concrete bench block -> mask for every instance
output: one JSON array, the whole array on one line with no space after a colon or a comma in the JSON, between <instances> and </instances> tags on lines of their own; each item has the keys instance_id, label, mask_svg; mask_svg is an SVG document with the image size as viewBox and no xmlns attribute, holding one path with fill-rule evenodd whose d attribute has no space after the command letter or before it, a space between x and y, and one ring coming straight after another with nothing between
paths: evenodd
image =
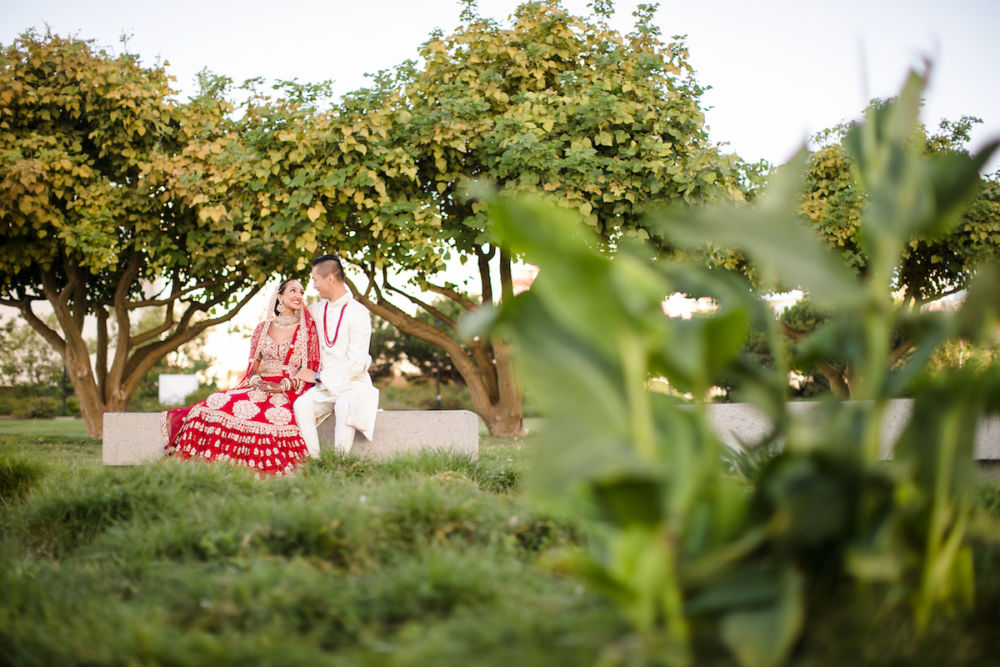
<instances>
[{"instance_id":1,"label":"concrete bench block","mask_svg":"<svg viewBox=\"0 0 1000 667\"><path fill-rule=\"evenodd\" d=\"M102 460L105 465L137 465L155 461L164 456L165 441L162 434L161 425L162 413L124 413L106 412L103 417L103 429Z\"/></svg>"},{"instance_id":2,"label":"concrete bench block","mask_svg":"<svg viewBox=\"0 0 1000 667\"><path fill-rule=\"evenodd\" d=\"M479 446L478 415L466 410L444 411L378 411L372 442L357 433L351 454L383 461L396 455L432 451L442 451L477 459ZM163 456L165 443L161 430L161 413L112 413L104 414L102 457L104 465L137 465L155 461ZM322 449L332 449L334 420L332 415L318 427Z\"/></svg>"},{"instance_id":3,"label":"concrete bench block","mask_svg":"<svg viewBox=\"0 0 1000 667\"><path fill-rule=\"evenodd\" d=\"M770 420L752 405L744 403L706 405L709 425L721 442L735 449L742 449L741 442L751 446L760 442L768 433L772 426ZM880 429L880 457L885 460L890 459L892 451L912 415L914 403L912 399L895 399L888 402ZM980 461L1000 460L1000 417L981 419L976 433L975 458ZM813 415L820 416L823 403L808 401L788 403L789 412L808 423Z\"/></svg>"},{"instance_id":4,"label":"concrete bench block","mask_svg":"<svg viewBox=\"0 0 1000 667\"><path fill-rule=\"evenodd\" d=\"M468 457L474 460L478 458L479 438L479 419L476 413L466 410L414 411L378 411L372 441L368 441L360 434L356 434L351 454L378 460L385 460L396 455L416 453L423 451L440 451ZM332 449L335 420L332 415L318 426L321 449Z\"/></svg>"}]
</instances>

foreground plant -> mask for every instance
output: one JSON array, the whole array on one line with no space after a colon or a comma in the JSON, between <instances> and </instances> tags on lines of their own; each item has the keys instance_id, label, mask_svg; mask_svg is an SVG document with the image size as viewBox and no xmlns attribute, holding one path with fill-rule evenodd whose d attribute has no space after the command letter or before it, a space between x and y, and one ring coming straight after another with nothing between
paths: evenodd
<instances>
[{"instance_id":1,"label":"foreground plant","mask_svg":"<svg viewBox=\"0 0 1000 667\"><path fill-rule=\"evenodd\" d=\"M914 74L897 100L877 109L850 131L846 142L869 198L860 235L871 263L861 279L823 245L796 214L801 159L779 172L755 207L674 211L649 225L674 247L692 254L716 247L742 251L763 287L798 285L831 316L796 349L815 358L848 358L858 370L855 404L829 402L817 423L803 424L786 410L787 350L770 308L742 277L679 261L653 261L650 246L625 241L609 257L567 211L524 200L497 201L490 207L499 243L542 269L531 290L470 322L470 329L504 333L514 342L525 382L551 418L536 464L535 488L598 518L600 526L589 549L572 560L573 570L617 601L637 632L637 656L684 663L694 660L699 638L718 637L742 665L780 664L790 656L808 621L861 586L885 591L886 605L908 604L918 631L936 614L970 604L974 588L969 531L984 523L972 513L973 445L976 424L984 414L1000 410L1000 369L949 372L932 379L923 372L926 359L941 342L957 336L977 340L993 334L1000 304L1000 274L995 267L982 266L960 311L950 315L898 308L892 299L893 269L910 241L945 233L959 217L995 144L976 156L920 154L909 140L916 123L923 80ZM764 464L751 490L725 473L720 444L708 426L705 405L708 389L724 377L774 421L774 431L764 443L784 442L782 453ZM915 397L914 417L897 444L892 464L880 463L879 429L888 399L904 395ZM719 309L710 316L684 321L663 317L661 299L674 291L715 298ZM646 389L648 378L661 375L696 399L692 409ZM767 368L742 352L751 329L763 332L776 360ZM915 349L898 367L889 365L891 336L905 326Z\"/></svg>"}]
</instances>

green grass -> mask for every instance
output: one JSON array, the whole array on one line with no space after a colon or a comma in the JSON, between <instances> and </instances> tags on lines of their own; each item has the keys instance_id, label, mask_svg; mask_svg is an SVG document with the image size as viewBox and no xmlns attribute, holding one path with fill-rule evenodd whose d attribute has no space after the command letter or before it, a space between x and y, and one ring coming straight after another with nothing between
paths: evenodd
<instances>
[{"instance_id":1,"label":"green grass","mask_svg":"<svg viewBox=\"0 0 1000 667\"><path fill-rule=\"evenodd\" d=\"M520 487L533 438L483 438L478 462L437 454L378 463L326 455L291 478L259 480L230 465L169 461L133 468L103 468L98 443L85 438L2 435L0 445L0 664L242 664L269 665L576 665L631 655L627 625L610 602L551 567L561 555L582 547L588 528L579 519L539 505ZM977 608L972 616L940 619L923 639L914 636L904 614L879 615L876 594L832 603L822 623L809 630L794 665L862 664L975 664L996 654L995 626L1000 620L1000 551L983 548L977 557ZM714 642L712 629L698 628L704 664L732 664ZM979 502L995 514L1000 513L1000 488L984 485Z\"/></svg>"},{"instance_id":2,"label":"green grass","mask_svg":"<svg viewBox=\"0 0 1000 667\"><path fill-rule=\"evenodd\" d=\"M519 491L525 440L485 438L478 463L441 454L377 463L329 455L306 466L295 477L259 480L230 465L166 461L136 468L103 468L97 443L31 436L1 436L0 449L0 664L400 664L522 664L587 663L626 629L609 603L543 564L551 555L579 544L581 527L572 519L541 510Z\"/></svg>"},{"instance_id":3,"label":"green grass","mask_svg":"<svg viewBox=\"0 0 1000 667\"><path fill-rule=\"evenodd\" d=\"M87 436L86 426L83 420L78 418L69 418L67 419L0 419L0 436L5 435L59 436L70 438L83 438Z\"/></svg>"}]
</instances>

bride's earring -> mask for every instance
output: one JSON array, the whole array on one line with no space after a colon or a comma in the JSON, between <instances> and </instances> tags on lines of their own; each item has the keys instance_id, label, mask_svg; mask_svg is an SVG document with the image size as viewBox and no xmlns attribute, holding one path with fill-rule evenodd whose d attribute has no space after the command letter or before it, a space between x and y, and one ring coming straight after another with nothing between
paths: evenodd
<instances>
[{"instance_id":1,"label":"bride's earring","mask_svg":"<svg viewBox=\"0 0 1000 667\"><path fill-rule=\"evenodd\" d=\"M276 310L279 314L284 312L286 309L285 305L279 302L276 307Z\"/></svg>"}]
</instances>

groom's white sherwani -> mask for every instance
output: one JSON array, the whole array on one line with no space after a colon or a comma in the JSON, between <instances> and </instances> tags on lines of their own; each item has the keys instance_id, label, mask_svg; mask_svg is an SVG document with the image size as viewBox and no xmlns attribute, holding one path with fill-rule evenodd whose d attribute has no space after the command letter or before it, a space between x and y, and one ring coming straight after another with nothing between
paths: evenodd
<instances>
[{"instance_id":1,"label":"groom's white sherwani","mask_svg":"<svg viewBox=\"0 0 1000 667\"><path fill-rule=\"evenodd\" d=\"M371 318L366 308L354 299L352 293L348 292L334 302L323 300L308 307L316 323L320 349L320 382L297 399L293 407L296 419L311 456L318 457L320 449L316 426L333 411L336 419L334 444L339 453L348 453L353 443L355 428L371 441L378 404L378 390L373 387L368 371L372 360L369 351L371 332Z\"/></svg>"}]
</instances>

